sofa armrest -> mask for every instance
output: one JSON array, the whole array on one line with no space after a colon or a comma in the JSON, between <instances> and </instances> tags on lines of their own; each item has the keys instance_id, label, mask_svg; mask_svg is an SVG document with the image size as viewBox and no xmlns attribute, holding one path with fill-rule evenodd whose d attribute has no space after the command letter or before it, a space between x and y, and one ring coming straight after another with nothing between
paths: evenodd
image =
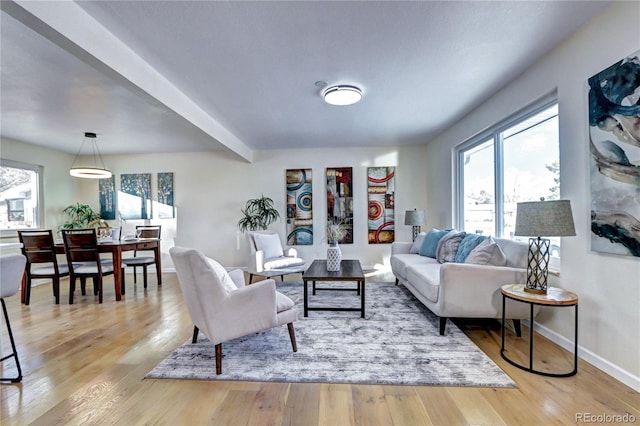
<instances>
[{"instance_id":1,"label":"sofa armrest","mask_svg":"<svg viewBox=\"0 0 640 426\"><path fill-rule=\"evenodd\" d=\"M393 242L391 246L391 254L409 254L413 243L409 242Z\"/></svg>"},{"instance_id":2,"label":"sofa armrest","mask_svg":"<svg viewBox=\"0 0 640 426\"><path fill-rule=\"evenodd\" d=\"M452 312L465 312L466 317L484 317L491 316L500 317L502 310L501 288L504 284L523 283L526 279L526 269L509 267L453 263L444 263L440 269L440 285L438 301L445 313ZM525 304L516 304L513 309L507 308L508 318L528 318Z\"/></svg>"}]
</instances>

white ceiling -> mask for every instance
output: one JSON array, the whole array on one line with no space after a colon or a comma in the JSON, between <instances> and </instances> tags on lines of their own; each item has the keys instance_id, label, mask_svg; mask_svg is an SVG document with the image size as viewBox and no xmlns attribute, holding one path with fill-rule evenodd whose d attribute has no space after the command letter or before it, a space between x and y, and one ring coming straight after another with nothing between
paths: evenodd
<instances>
[{"instance_id":1,"label":"white ceiling","mask_svg":"<svg viewBox=\"0 0 640 426\"><path fill-rule=\"evenodd\" d=\"M415 2L319 1L277 2L229 1L152 1L12 2L3 0L1 18L1 105L0 128L2 136L75 154L85 131L97 132L102 154L150 152L206 151L225 148L250 161L253 150L308 147L383 146L425 144L532 65L604 8L609 2L583 1L433 1ZM334 84L353 84L363 89L363 100L356 105L340 107L323 103L316 80Z\"/></svg>"}]
</instances>

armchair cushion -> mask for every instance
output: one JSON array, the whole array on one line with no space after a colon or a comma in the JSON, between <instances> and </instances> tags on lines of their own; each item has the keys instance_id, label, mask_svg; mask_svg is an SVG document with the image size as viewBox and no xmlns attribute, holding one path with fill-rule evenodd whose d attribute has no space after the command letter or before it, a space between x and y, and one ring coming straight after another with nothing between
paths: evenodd
<instances>
[{"instance_id":1,"label":"armchair cushion","mask_svg":"<svg viewBox=\"0 0 640 426\"><path fill-rule=\"evenodd\" d=\"M301 266L305 264L305 260L295 257L288 257L282 256L274 258L267 259L264 263L264 269L267 270L286 268L297 266Z\"/></svg>"},{"instance_id":2,"label":"armchair cushion","mask_svg":"<svg viewBox=\"0 0 640 426\"><path fill-rule=\"evenodd\" d=\"M294 304L293 300L292 300L287 296L281 293L276 291L276 309L277 313L279 313L290 309L293 308Z\"/></svg>"},{"instance_id":3,"label":"armchair cushion","mask_svg":"<svg viewBox=\"0 0 640 426\"><path fill-rule=\"evenodd\" d=\"M205 258L213 270L218 280L219 280L227 294L238 289L238 287L227 272L225 268L216 261L210 258Z\"/></svg>"},{"instance_id":4,"label":"armchair cushion","mask_svg":"<svg viewBox=\"0 0 640 426\"><path fill-rule=\"evenodd\" d=\"M256 249L264 252L265 259L275 258L283 256L284 254L280 240L279 234L265 234L255 233L253 237L256 245Z\"/></svg>"}]
</instances>

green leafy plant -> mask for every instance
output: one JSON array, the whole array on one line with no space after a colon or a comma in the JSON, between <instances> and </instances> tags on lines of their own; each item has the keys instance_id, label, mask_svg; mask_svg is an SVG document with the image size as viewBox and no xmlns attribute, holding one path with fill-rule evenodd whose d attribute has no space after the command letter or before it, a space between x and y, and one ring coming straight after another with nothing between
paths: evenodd
<instances>
[{"instance_id":1,"label":"green leafy plant","mask_svg":"<svg viewBox=\"0 0 640 426\"><path fill-rule=\"evenodd\" d=\"M244 216L238 221L238 227L243 232L261 230L266 230L268 226L278 220L280 216L278 211L275 209L273 200L261 194L261 198L252 199L248 200L245 206L241 211Z\"/></svg>"},{"instance_id":2,"label":"green leafy plant","mask_svg":"<svg viewBox=\"0 0 640 426\"><path fill-rule=\"evenodd\" d=\"M100 214L94 211L90 205L77 203L68 206L62 210L67 215L69 219L59 227L62 229L89 228L101 224L107 224L100 220Z\"/></svg>"}]
</instances>

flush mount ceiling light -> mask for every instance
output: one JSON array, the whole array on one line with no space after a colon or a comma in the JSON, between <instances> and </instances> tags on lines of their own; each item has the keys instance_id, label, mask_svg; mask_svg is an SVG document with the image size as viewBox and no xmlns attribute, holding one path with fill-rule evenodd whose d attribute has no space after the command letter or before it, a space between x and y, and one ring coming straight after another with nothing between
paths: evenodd
<instances>
[{"instance_id":1,"label":"flush mount ceiling light","mask_svg":"<svg viewBox=\"0 0 640 426\"><path fill-rule=\"evenodd\" d=\"M82 144L75 157L70 170L70 175L76 177L82 178L99 179L108 178L112 177L112 172L106 169L102 156L98 148L96 138L97 137L96 133L89 132L85 132ZM78 159L87 140L89 140L92 146L93 162L93 167L77 165ZM102 166L103 167L98 167L98 158Z\"/></svg>"},{"instance_id":2,"label":"flush mount ceiling light","mask_svg":"<svg viewBox=\"0 0 640 426\"><path fill-rule=\"evenodd\" d=\"M362 92L358 87L347 85L338 85L329 87L323 91L322 95L325 101L326 102L332 105L337 105L342 106L354 104L360 101L362 97Z\"/></svg>"}]
</instances>

